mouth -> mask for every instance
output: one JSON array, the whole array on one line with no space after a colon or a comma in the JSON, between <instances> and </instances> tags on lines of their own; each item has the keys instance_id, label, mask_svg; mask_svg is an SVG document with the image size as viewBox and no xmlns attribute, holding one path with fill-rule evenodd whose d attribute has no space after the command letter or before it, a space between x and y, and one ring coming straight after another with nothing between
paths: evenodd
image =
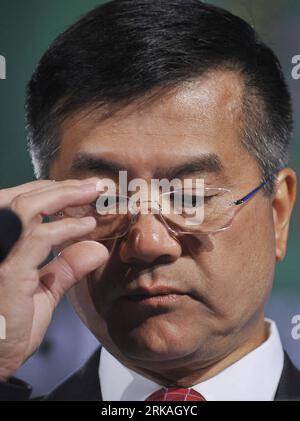
<instances>
[{"instance_id":1,"label":"mouth","mask_svg":"<svg viewBox=\"0 0 300 421\"><path fill-rule=\"evenodd\" d=\"M158 286L154 288L149 288L141 287L127 292L122 298L130 302L148 306L171 305L180 302L188 297L192 297L192 295L186 292L180 291L173 288L166 287L162 286Z\"/></svg>"}]
</instances>

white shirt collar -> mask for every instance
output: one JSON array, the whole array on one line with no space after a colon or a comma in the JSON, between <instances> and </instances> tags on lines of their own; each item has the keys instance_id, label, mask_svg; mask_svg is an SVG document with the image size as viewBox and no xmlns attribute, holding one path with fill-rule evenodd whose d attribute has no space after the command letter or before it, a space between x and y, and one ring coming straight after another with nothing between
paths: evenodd
<instances>
[{"instance_id":1,"label":"white shirt collar","mask_svg":"<svg viewBox=\"0 0 300 421\"><path fill-rule=\"evenodd\" d=\"M282 373L284 361L284 354L278 331L275 323L271 319L266 319L270 327L268 339L261 345L233 364L231 365L215 376L203 382L193 386L193 388L204 396L207 401L238 401L242 400L251 401L270 401L274 400L279 381ZM128 368L122 364L102 346L101 351L99 369L99 374L102 397L104 401L144 401L149 395L162 388L162 385L158 384Z\"/></svg>"}]
</instances>

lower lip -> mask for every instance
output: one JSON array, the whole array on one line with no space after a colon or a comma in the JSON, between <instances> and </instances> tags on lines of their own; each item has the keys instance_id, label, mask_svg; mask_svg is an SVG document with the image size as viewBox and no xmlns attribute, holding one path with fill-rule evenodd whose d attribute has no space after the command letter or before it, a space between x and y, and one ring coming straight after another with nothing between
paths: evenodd
<instances>
[{"instance_id":1,"label":"lower lip","mask_svg":"<svg viewBox=\"0 0 300 421\"><path fill-rule=\"evenodd\" d=\"M186 296L185 294L164 294L166 295L146 296L138 296L140 295L126 296L125 298L132 302L136 302L140 305L151 306L165 305L169 305L174 304L180 301L183 297L187 297Z\"/></svg>"}]
</instances>

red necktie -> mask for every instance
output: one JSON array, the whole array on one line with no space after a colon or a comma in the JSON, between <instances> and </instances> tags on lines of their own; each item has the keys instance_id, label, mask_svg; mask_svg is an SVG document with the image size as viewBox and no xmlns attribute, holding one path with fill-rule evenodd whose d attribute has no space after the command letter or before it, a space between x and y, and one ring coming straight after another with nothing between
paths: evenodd
<instances>
[{"instance_id":1,"label":"red necktie","mask_svg":"<svg viewBox=\"0 0 300 421\"><path fill-rule=\"evenodd\" d=\"M182 388L178 388L172 387L174 388L164 388L159 390L155 392L145 399L145 401L205 401L205 398L199 393L193 389L189 388L190 389Z\"/></svg>"}]
</instances>

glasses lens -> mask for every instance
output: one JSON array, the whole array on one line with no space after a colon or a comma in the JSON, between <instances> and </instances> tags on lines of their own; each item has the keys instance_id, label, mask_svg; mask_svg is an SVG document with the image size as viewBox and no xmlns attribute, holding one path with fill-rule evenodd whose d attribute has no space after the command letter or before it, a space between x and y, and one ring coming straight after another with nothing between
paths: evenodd
<instances>
[{"instance_id":1,"label":"glasses lens","mask_svg":"<svg viewBox=\"0 0 300 421\"><path fill-rule=\"evenodd\" d=\"M163 216L170 222L176 226L178 231L182 233L209 232L217 231L229 225L233 217L234 211L233 201L231 191L221 188L206 188L202 189L185 189L175 190L171 192L163 193L161 199L161 207Z\"/></svg>"},{"instance_id":2,"label":"glasses lens","mask_svg":"<svg viewBox=\"0 0 300 421\"><path fill-rule=\"evenodd\" d=\"M128 214L127 209L128 197L119 195L103 194L90 204L65 208L63 211L63 217L80 218L88 216L92 216L96 219L97 223L93 236L96 240L112 239L121 237L126 234L127 231L130 224L130 217Z\"/></svg>"}]
</instances>

